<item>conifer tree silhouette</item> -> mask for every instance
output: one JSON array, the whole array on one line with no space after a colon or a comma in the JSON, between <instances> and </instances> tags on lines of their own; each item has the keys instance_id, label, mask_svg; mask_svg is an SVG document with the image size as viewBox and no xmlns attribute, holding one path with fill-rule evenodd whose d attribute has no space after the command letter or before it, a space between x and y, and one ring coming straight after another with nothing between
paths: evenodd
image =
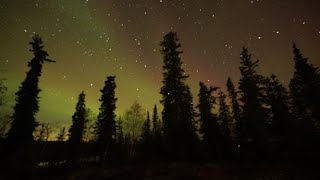
<instances>
[{"instance_id":1,"label":"conifer tree silhouette","mask_svg":"<svg viewBox=\"0 0 320 180\"><path fill-rule=\"evenodd\" d=\"M266 122L265 111L262 105L262 93L263 93L261 89L263 77L257 73L255 69L258 65L258 61L252 61L251 55L245 47L240 55L241 65L239 68L241 73L241 77L239 82L240 100L242 103L242 121L245 122L244 126L242 133L244 133L244 137L250 142L254 145L252 150L260 155L264 154L264 148L266 141L266 128L265 124Z\"/></svg>"},{"instance_id":2,"label":"conifer tree silhouette","mask_svg":"<svg viewBox=\"0 0 320 180\"><path fill-rule=\"evenodd\" d=\"M43 44L42 39L37 35L32 36L33 41L29 43L32 47L30 51L34 53L34 57L28 64L29 70L27 73L26 79L23 81L16 95L16 104L14 108L13 120L11 126L11 128L7 134L7 138L9 141L31 143L33 140L33 136L32 134L35 129L37 125L35 118L35 116L39 109L39 99L38 95L40 91L39 87L39 77L41 76L43 63L48 62L56 62L46 58L49 56L47 52L43 50Z\"/></svg>"},{"instance_id":3,"label":"conifer tree silhouette","mask_svg":"<svg viewBox=\"0 0 320 180\"><path fill-rule=\"evenodd\" d=\"M241 115L241 111L240 106L238 101L237 92L232 81L230 77L228 77L227 83L227 87L228 95L231 101L232 115L233 122L234 124L233 129L233 133L237 139L241 137L242 128Z\"/></svg>"},{"instance_id":4,"label":"conifer tree silhouette","mask_svg":"<svg viewBox=\"0 0 320 180\"><path fill-rule=\"evenodd\" d=\"M38 124L36 121L35 116L39 109L39 97L38 95L40 91L39 84L39 78L42 73L42 67L45 62L56 62L48 59L48 53L42 48L44 48L42 40L38 35L34 35L31 42L29 43L32 47L31 52L33 52L34 57L32 59L28 64L29 70L26 74L26 78L21 84L18 91L16 93L16 103L14 107L14 112L12 116L12 120L11 127L7 134L7 141L13 146L10 153L15 156L12 162L17 167L18 171L24 171L19 173L23 175L23 177L27 179L31 177L31 170L33 161L31 149L34 140L33 133Z\"/></svg>"},{"instance_id":5,"label":"conifer tree silhouette","mask_svg":"<svg viewBox=\"0 0 320 180\"><path fill-rule=\"evenodd\" d=\"M307 58L304 58L302 54L295 44L293 44L294 59L295 67L294 65L295 70L294 75L289 84L290 89L290 93L292 100L292 111L295 118L298 130L302 137L300 138L307 138L314 129L316 123L320 124L320 73L318 68L309 63Z\"/></svg>"},{"instance_id":6,"label":"conifer tree silhouette","mask_svg":"<svg viewBox=\"0 0 320 180\"><path fill-rule=\"evenodd\" d=\"M155 105L153 109L152 120L152 132L151 130L152 138L152 143L156 150L159 150L161 143L162 136L161 131L161 124L160 120L158 116L157 106Z\"/></svg>"},{"instance_id":7,"label":"conifer tree silhouette","mask_svg":"<svg viewBox=\"0 0 320 180\"><path fill-rule=\"evenodd\" d=\"M87 114L85 102L85 94L86 93L82 92L79 95L77 104L76 105L76 110L72 117L72 124L69 130L69 138L68 140L70 153L69 158L69 165L73 166L76 165L80 155L80 151L83 140L84 133Z\"/></svg>"},{"instance_id":8,"label":"conifer tree silhouette","mask_svg":"<svg viewBox=\"0 0 320 180\"><path fill-rule=\"evenodd\" d=\"M274 74L272 74L269 79L268 77L266 80L267 86L266 92L267 98L267 104L270 108L271 118L271 132L272 136L280 137L282 141L283 139L284 138L288 139L290 129L291 131L293 127L293 118L290 112L290 103L289 94L288 92L283 85L282 85Z\"/></svg>"},{"instance_id":9,"label":"conifer tree silhouette","mask_svg":"<svg viewBox=\"0 0 320 180\"><path fill-rule=\"evenodd\" d=\"M151 140L151 123L149 113L149 111L147 111L147 117L143 125L142 130L142 135L141 133L142 139L142 143L144 147L145 152L148 156L150 150Z\"/></svg>"},{"instance_id":10,"label":"conifer tree silhouette","mask_svg":"<svg viewBox=\"0 0 320 180\"><path fill-rule=\"evenodd\" d=\"M192 102L192 96L189 88L185 82L188 77L182 67L182 62L179 56L182 52L179 50L181 46L178 38L176 32L170 32L165 35L163 41L160 43L161 47L161 53L163 56L163 85L160 92L162 96L161 102L163 105L162 117L164 137L167 149L175 158L186 156L193 151L197 142L197 137L195 132L194 119L194 114L195 114Z\"/></svg>"},{"instance_id":11,"label":"conifer tree silhouette","mask_svg":"<svg viewBox=\"0 0 320 180\"><path fill-rule=\"evenodd\" d=\"M100 99L101 105L99 109L100 111L97 119L96 128L96 138L98 148L98 152L100 156L100 161L104 162L107 155L109 149L116 141L115 136L116 138L116 120L115 122L116 114L115 115L116 103L117 99L115 96L115 91L116 85L115 80L115 76L109 76L105 82L105 86L104 87L101 91L102 94Z\"/></svg>"},{"instance_id":12,"label":"conifer tree silhouette","mask_svg":"<svg viewBox=\"0 0 320 180\"><path fill-rule=\"evenodd\" d=\"M222 138L221 143L222 143L221 148L222 146L222 153L221 151L222 156L224 159L228 159L231 158L232 150L231 133L230 129L230 125L232 121L231 115L229 110L229 106L226 103L226 95L222 92L221 88L218 94L219 109L218 120L220 127L221 134Z\"/></svg>"},{"instance_id":13,"label":"conifer tree silhouette","mask_svg":"<svg viewBox=\"0 0 320 180\"><path fill-rule=\"evenodd\" d=\"M217 115L213 114L212 111L213 108L216 103L216 99L212 94L213 92L217 90L217 88L216 88L211 87L209 88L202 82L199 83L200 87L200 90L198 95L199 97L199 103L196 107L198 108L199 112L198 116L201 118L199 118L200 124L200 132L202 135L202 143L203 141L205 151L207 156L216 160L220 159L221 149L222 135L220 129L218 125L218 119Z\"/></svg>"},{"instance_id":14,"label":"conifer tree silhouette","mask_svg":"<svg viewBox=\"0 0 320 180\"><path fill-rule=\"evenodd\" d=\"M226 95L220 90L218 94L219 107L219 111L218 120L220 122L220 126L221 132L225 139L229 139L230 133L229 125L231 120L231 116L229 111L229 107L227 105L225 101Z\"/></svg>"}]
</instances>

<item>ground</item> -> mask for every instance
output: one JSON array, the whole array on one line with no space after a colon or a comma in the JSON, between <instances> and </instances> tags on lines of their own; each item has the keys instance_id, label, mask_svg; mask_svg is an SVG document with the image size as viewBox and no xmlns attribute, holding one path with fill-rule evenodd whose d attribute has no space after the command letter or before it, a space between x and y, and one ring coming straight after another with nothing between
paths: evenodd
<instances>
[{"instance_id":1,"label":"ground","mask_svg":"<svg viewBox=\"0 0 320 180\"><path fill-rule=\"evenodd\" d=\"M103 168L95 166L89 167L83 167L73 171L73 173L68 173L56 174L53 172L39 175L39 179L44 179L58 180L63 179L72 180L74 179L79 180L83 180L87 179L92 180L98 179L115 180L143 180L141 179L150 180L178 180L182 179L209 180L274 180L316 180L320 179L319 166L309 164L308 166L305 164L275 163L216 163L206 163L184 162L145 162L141 163L130 163L113 165L111 164L107 165Z\"/></svg>"}]
</instances>

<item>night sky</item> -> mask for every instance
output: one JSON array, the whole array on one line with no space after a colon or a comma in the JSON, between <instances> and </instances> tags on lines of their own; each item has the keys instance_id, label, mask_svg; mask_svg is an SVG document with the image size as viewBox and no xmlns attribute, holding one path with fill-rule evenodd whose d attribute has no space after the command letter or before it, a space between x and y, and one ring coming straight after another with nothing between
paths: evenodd
<instances>
[{"instance_id":1,"label":"night sky","mask_svg":"<svg viewBox=\"0 0 320 180\"><path fill-rule=\"evenodd\" d=\"M33 57L28 43L34 33L40 34L44 42L45 49L56 63L44 65L40 83L41 92L40 109L36 120L43 122L55 122L62 124L70 124L78 94L83 90L87 95L87 106L97 113L100 104L98 100L101 95L99 90L103 87L106 77L112 75L116 76L117 113L122 113L136 100L141 103L144 108L151 110L154 104L160 105L160 90L162 78L162 60L159 43L163 38L164 34L172 30L177 32L182 44L184 68L190 76L188 83L191 87L196 102L199 81L204 81L210 85L224 87L228 76L232 78L236 85L239 78L239 55L243 46L247 46L255 59L260 59L259 72L264 75L276 74L286 86L293 74L292 45L294 41L311 63L320 66L320 29L319 0L139 0L0 0L0 69L6 71L0 74L7 79L6 84L9 88L12 99L27 71L27 63Z\"/></svg>"}]
</instances>

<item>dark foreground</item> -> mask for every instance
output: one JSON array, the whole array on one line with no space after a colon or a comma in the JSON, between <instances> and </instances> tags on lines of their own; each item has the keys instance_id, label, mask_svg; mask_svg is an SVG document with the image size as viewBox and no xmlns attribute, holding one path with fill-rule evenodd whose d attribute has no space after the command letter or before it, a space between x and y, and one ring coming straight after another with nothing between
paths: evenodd
<instances>
[{"instance_id":1,"label":"dark foreground","mask_svg":"<svg viewBox=\"0 0 320 180\"><path fill-rule=\"evenodd\" d=\"M137 180L181 180L179 179L214 180L320 180L320 168L319 164L292 163L251 163L247 162L231 163L208 163L174 162L142 162L140 163L109 164L102 168L96 165L86 165L86 167L80 167L71 171L63 167L45 167L38 169L37 179L60 180L87 180L85 179L93 180L97 179L128 180L132 179Z\"/></svg>"}]
</instances>

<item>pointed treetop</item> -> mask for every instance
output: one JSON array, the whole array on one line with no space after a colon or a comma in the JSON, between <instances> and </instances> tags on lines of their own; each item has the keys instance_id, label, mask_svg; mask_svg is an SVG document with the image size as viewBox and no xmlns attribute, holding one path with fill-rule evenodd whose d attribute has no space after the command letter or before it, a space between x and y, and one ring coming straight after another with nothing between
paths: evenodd
<instances>
[{"instance_id":1,"label":"pointed treetop","mask_svg":"<svg viewBox=\"0 0 320 180\"><path fill-rule=\"evenodd\" d=\"M299 50L294 42L293 44L293 51L295 56L294 59L295 63L307 63L308 58L304 58L300 50L300 48Z\"/></svg>"},{"instance_id":2,"label":"pointed treetop","mask_svg":"<svg viewBox=\"0 0 320 180\"><path fill-rule=\"evenodd\" d=\"M232 81L230 77L231 76L228 76L227 81L227 82L231 82Z\"/></svg>"},{"instance_id":3,"label":"pointed treetop","mask_svg":"<svg viewBox=\"0 0 320 180\"><path fill-rule=\"evenodd\" d=\"M81 98L85 97L85 95L84 91L82 91L79 96L79 99L81 96Z\"/></svg>"},{"instance_id":4,"label":"pointed treetop","mask_svg":"<svg viewBox=\"0 0 320 180\"><path fill-rule=\"evenodd\" d=\"M47 52L43 50L43 42L40 36L36 34L32 37L33 41L28 43L31 45L32 45L32 49L29 50L34 53L35 56L40 58L40 60L41 64L45 62L43 61L50 62L57 62L52 60L51 60L47 58L49 56Z\"/></svg>"},{"instance_id":5,"label":"pointed treetop","mask_svg":"<svg viewBox=\"0 0 320 180\"><path fill-rule=\"evenodd\" d=\"M253 62L252 61L252 55L249 53L248 48L244 47L243 48L243 49L241 53L240 54L241 64L244 64L242 65L247 66L253 68L257 67L257 62L258 64L259 60L257 60Z\"/></svg>"},{"instance_id":6,"label":"pointed treetop","mask_svg":"<svg viewBox=\"0 0 320 180\"><path fill-rule=\"evenodd\" d=\"M160 46L162 46L161 52L164 53L169 52L173 53L172 50L175 50L181 47L181 44L179 43L179 39L176 32L171 31L165 35L162 42L160 42ZM177 55L178 54L182 53L182 51L176 51Z\"/></svg>"},{"instance_id":7,"label":"pointed treetop","mask_svg":"<svg viewBox=\"0 0 320 180\"><path fill-rule=\"evenodd\" d=\"M226 84L228 88L230 88L234 89L234 85L231 78L229 77L228 76L227 83L228 84Z\"/></svg>"},{"instance_id":8,"label":"pointed treetop","mask_svg":"<svg viewBox=\"0 0 320 180\"><path fill-rule=\"evenodd\" d=\"M248 51L248 48L244 47L242 47L242 52L240 54L240 58L243 59L251 59L251 55Z\"/></svg>"}]
</instances>

